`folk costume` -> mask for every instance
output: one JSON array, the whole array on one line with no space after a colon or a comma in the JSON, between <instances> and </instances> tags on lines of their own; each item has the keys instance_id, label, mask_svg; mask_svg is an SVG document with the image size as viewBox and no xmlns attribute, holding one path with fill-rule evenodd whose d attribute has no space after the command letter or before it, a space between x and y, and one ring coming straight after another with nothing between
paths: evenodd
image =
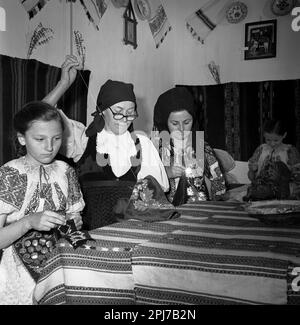
<instances>
[{"instance_id":1,"label":"folk costume","mask_svg":"<svg viewBox=\"0 0 300 325\"><path fill-rule=\"evenodd\" d=\"M212 148L202 139L199 141L196 129L196 108L193 97L186 88L181 87L177 87L171 89L160 95L154 109L154 129L158 131L162 134L162 131L169 131L167 122L169 115L173 112L186 110L193 118L194 123L189 136L181 140L176 139L171 136L169 143L160 142L159 148L161 158L165 166L179 165L184 167L186 171L184 175L179 178L170 178L170 190L168 194L169 201L176 205L188 202L207 200L220 200L225 192L225 179L222 173L216 156Z\"/></svg>"},{"instance_id":2,"label":"folk costume","mask_svg":"<svg viewBox=\"0 0 300 325\"><path fill-rule=\"evenodd\" d=\"M25 156L11 161L0 167L0 214L5 216L6 220L4 226L8 225L19 220L28 215L46 210L64 214L64 215L74 213L81 212L85 206L75 170L63 161L56 160L48 165L32 166L28 161ZM51 232L39 232L31 229L30 231L8 247L3 250L3 255L0 262L0 304L33 304L32 300L33 292L38 274L42 271L43 265L53 247L53 234Z\"/></svg>"},{"instance_id":3,"label":"folk costume","mask_svg":"<svg viewBox=\"0 0 300 325\"><path fill-rule=\"evenodd\" d=\"M111 132L105 128L105 123L102 113L111 106L120 102L127 101L131 101L136 105L136 100L132 84L117 81L109 80L101 87L97 100L97 109L94 114L94 120L87 128L79 122L67 118L61 110L60 112L64 120L66 132L66 136L61 153L68 157L73 159L83 169L84 165L89 167L90 172L85 173L83 177L86 179L101 180L121 180L136 181L150 175L156 179L164 191L168 190L169 185L167 176L157 151L149 138L141 132L133 132L132 124L125 133L118 135Z\"/></svg>"}]
</instances>

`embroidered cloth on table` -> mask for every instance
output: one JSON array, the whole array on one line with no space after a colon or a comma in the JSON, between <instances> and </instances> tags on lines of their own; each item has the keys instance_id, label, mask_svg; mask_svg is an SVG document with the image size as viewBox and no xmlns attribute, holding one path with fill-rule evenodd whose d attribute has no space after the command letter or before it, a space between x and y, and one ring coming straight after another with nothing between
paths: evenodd
<instances>
[{"instance_id":1,"label":"embroidered cloth on table","mask_svg":"<svg viewBox=\"0 0 300 325\"><path fill-rule=\"evenodd\" d=\"M134 188L127 207L125 211L125 219L137 219L142 220L147 222L162 221L177 218L181 215L175 208L167 199L161 187L155 178L149 175L144 178L139 180L136 184Z\"/></svg>"},{"instance_id":2,"label":"embroidered cloth on table","mask_svg":"<svg viewBox=\"0 0 300 325\"><path fill-rule=\"evenodd\" d=\"M45 265L50 255L56 246L57 242L62 238L67 240L71 244L74 249L84 244L89 240L93 240L87 231L78 231L73 220L72 219L67 221L66 225L64 225L50 231L39 231L33 230L28 232L14 243L14 251L21 260L28 271L34 280L37 281L43 268Z\"/></svg>"}]
</instances>

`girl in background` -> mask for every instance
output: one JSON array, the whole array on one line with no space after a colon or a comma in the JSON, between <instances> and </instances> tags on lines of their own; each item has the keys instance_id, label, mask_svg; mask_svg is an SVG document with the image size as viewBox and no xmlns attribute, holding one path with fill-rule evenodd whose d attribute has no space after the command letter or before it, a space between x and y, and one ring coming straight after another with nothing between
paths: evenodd
<instances>
[{"instance_id":1,"label":"girl in background","mask_svg":"<svg viewBox=\"0 0 300 325\"><path fill-rule=\"evenodd\" d=\"M278 120L268 120L264 124L263 133L266 142L259 146L249 160L249 169L248 176L252 183L248 192L248 197L254 199L255 197L263 199L300 199L300 154L296 147L290 144L282 143L288 133L282 122Z\"/></svg>"}]
</instances>

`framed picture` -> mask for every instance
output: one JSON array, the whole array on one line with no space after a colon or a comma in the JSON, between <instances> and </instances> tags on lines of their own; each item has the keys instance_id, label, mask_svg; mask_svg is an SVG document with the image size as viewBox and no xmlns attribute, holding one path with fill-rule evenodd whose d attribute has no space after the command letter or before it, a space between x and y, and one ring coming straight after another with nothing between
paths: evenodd
<instances>
[{"instance_id":1,"label":"framed picture","mask_svg":"<svg viewBox=\"0 0 300 325\"><path fill-rule=\"evenodd\" d=\"M124 18L124 30L125 28L124 35L124 42L127 46L127 44L132 45L135 49L137 46L137 22L132 6L131 1L129 0L128 5L125 11L123 16Z\"/></svg>"},{"instance_id":2,"label":"framed picture","mask_svg":"<svg viewBox=\"0 0 300 325\"><path fill-rule=\"evenodd\" d=\"M124 38L125 44L130 44L134 46L135 49L137 47L136 32L136 23L133 21L129 19L128 18L125 24L125 36Z\"/></svg>"},{"instance_id":3,"label":"framed picture","mask_svg":"<svg viewBox=\"0 0 300 325\"><path fill-rule=\"evenodd\" d=\"M276 19L270 20L250 23L245 23L245 46L244 59L247 60L258 59L262 59L276 57L276 42L277 24L277 20Z\"/></svg>"}]
</instances>

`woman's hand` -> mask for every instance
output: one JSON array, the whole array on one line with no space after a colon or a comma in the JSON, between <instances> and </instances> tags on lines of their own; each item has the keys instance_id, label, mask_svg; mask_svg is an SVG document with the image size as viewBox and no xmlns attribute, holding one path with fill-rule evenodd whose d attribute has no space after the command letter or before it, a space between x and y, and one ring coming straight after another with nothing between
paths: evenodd
<instances>
[{"instance_id":1,"label":"woman's hand","mask_svg":"<svg viewBox=\"0 0 300 325\"><path fill-rule=\"evenodd\" d=\"M78 213L70 213L66 215L67 220L69 220L73 219L77 230L80 230L82 227L83 223L82 218L80 214L80 213L76 212Z\"/></svg>"},{"instance_id":2,"label":"woman's hand","mask_svg":"<svg viewBox=\"0 0 300 325\"><path fill-rule=\"evenodd\" d=\"M168 178L174 178L181 177L185 172L185 168L181 166L169 166L171 167L166 167L166 172L168 176Z\"/></svg>"},{"instance_id":3,"label":"woman's hand","mask_svg":"<svg viewBox=\"0 0 300 325\"><path fill-rule=\"evenodd\" d=\"M62 69L61 77L60 82L62 84L67 88L73 83L75 79L77 74L77 70L83 69L82 68L82 66L74 55L67 55L65 60L61 67Z\"/></svg>"},{"instance_id":4,"label":"woman's hand","mask_svg":"<svg viewBox=\"0 0 300 325\"><path fill-rule=\"evenodd\" d=\"M65 216L62 215L52 211L41 211L43 212L39 212L31 214L27 216L29 225L29 229L34 229L40 231L48 231L60 225L64 225L66 224L66 220Z\"/></svg>"},{"instance_id":5,"label":"woman's hand","mask_svg":"<svg viewBox=\"0 0 300 325\"><path fill-rule=\"evenodd\" d=\"M76 71L82 69L82 64L77 60L76 56L71 55L67 55L65 60L61 67L62 68L61 77L60 81L58 83L53 90L49 92L43 99L43 101L53 106L55 106L59 100L74 81L78 72Z\"/></svg>"}]
</instances>

